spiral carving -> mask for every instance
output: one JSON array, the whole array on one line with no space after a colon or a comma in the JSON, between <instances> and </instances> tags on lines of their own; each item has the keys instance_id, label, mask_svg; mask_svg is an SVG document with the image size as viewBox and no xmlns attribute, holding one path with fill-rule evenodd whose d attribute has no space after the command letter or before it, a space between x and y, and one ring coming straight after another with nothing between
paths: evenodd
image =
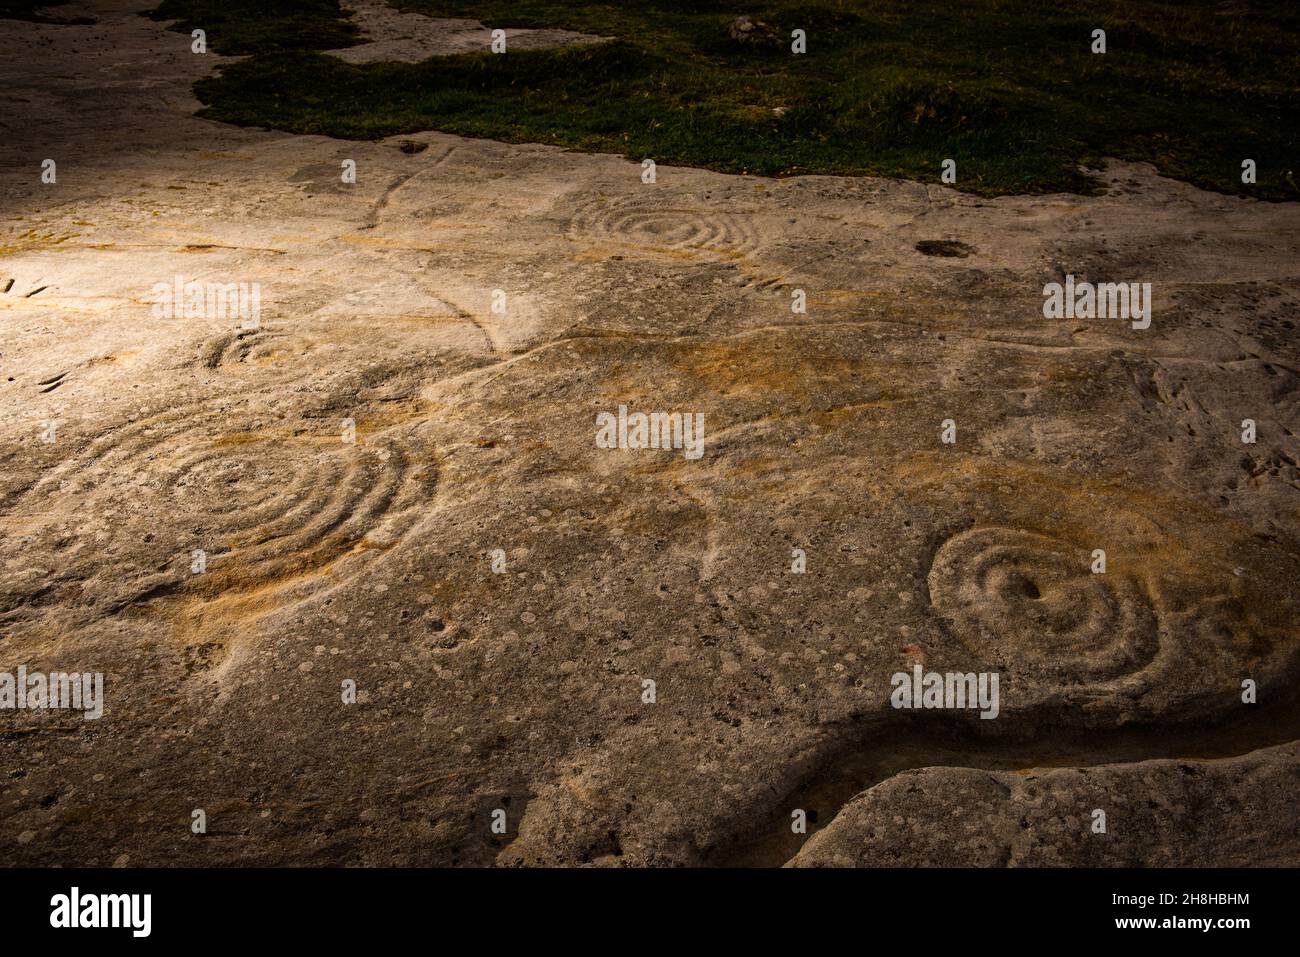
<instances>
[{"instance_id":1,"label":"spiral carving","mask_svg":"<svg viewBox=\"0 0 1300 957\"><path fill-rule=\"evenodd\" d=\"M928 579L932 604L961 641L987 661L1010 672L1028 674L1065 684L1095 684L1140 672L1151 663L1160 647L1161 633L1159 608L1144 581L1121 572L1092 573L1089 550L1047 536L1011 528L989 527L962 532L946 541L936 553Z\"/></svg>"}]
</instances>

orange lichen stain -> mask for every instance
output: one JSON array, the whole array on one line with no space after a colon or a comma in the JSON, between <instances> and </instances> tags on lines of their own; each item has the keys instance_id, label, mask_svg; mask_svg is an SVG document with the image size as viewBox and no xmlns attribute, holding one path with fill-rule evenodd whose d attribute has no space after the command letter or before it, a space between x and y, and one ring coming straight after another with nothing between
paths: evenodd
<instances>
[{"instance_id":1,"label":"orange lichen stain","mask_svg":"<svg viewBox=\"0 0 1300 957\"><path fill-rule=\"evenodd\" d=\"M208 811L214 815L226 815L244 812L250 812L254 809L249 802L242 799L235 798L211 802Z\"/></svg>"},{"instance_id":2,"label":"orange lichen stain","mask_svg":"<svg viewBox=\"0 0 1300 957\"><path fill-rule=\"evenodd\" d=\"M29 230L16 236L14 242L0 244L0 255L10 255L30 249L56 247L76 238L82 234L70 233L41 233L34 230Z\"/></svg>"},{"instance_id":3,"label":"orange lichen stain","mask_svg":"<svg viewBox=\"0 0 1300 957\"><path fill-rule=\"evenodd\" d=\"M225 433L212 440L211 445L215 448L226 448L243 446L271 440L269 436L260 433L244 432Z\"/></svg>"},{"instance_id":4,"label":"orange lichen stain","mask_svg":"<svg viewBox=\"0 0 1300 957\"><path fill-rule=\"evenodd\" d=\"M757 476L766 475L777 470L788 468L793 464L793 459L784 459L771 455L753 455L743 459L736 464L733 471L738 476Z\"/></svg>"},{"instance_id":5,"label":"orange lichen stain","mask_svg":"<svg viewBox=\"0 0 1300 957\"><path fill-rule=\"evenodd\" d=\"M358 437L363 437L384 431L395 426L424 421L430 418L432 414L441 408L439 404L418 398L409 398L384 401L370 406L365 411L354 416Z\"/></svg>"},{"instance_id":6,"label":"orange lichen stain","mask_svg":"<svg viewBox=\"0 0 1300 957\"><path fill-rule=\"evenodd\" d=\"M915 398L890 396L868 401L851 403L826 409L814 410L806 415L807 420L823 428L832 428L846 424L846 420L856 418L860 413L882 409L891 409L903 404L917 402Z\"/></svg>"},{"instance_id":7,"label":"orange lichen stain","mask_svg":"<svg viewBox=\"0 0 1300 957\"><path fill-rule=\"evenodd\" d=\"M479 222L439 219L431 222L428 228L439 229L477 231L499 228L494 224Z\"/></svg>"},{"instance_id":8,"label":"orange lichen stain","mask_svg":"<svg viewBox=\"0 0 1300 957\"><path fill-rule=\"evenodd\" d=\"M190 580L185 590L184 603L173 615L176 637L185 646L213 646L221 648L228 660L234 642L247 631L252 622L293 604L302 591L327 578L335 567L344 561L367 551L385 551L393 546L376 544L365 539L348 539L341 536L328 536L312 549L289 556L273 563L274 568L249 570L238 566L237 552L229 556L237 563L225 568L220 566Z\"/></svg>"},{"instance_id":9,"label":"orange lichen stain","mask_svg":"<svg viewBox=\"0 0 1300 957\"><path fill-rule=\"evenodd\" d=\"M621 342L655 344L661 342L681 340L683 336L670 332L659 333L632 329L598 328L576 325L569 328L561 339L542 345L556 345L563 344L573 348L584 345L583 340L613 340Z\"/></svg>"},{"instance_id":10,"label":"orange lichen stain","mask_svg":"<svg viewBox=\"0 0 1300 957\"><path fill-rule=\"evenodd\" d=\"M818 290L809 297L809 305L830 308L838 306L849 306L864 300L874 300L884 298L888 293L884 290L868 289L864 290L852 289L832 289Z\"/></svg>"},{"instance_id":11,"label":"orange lichen stain","mask_svg":"<svg viewBox=\"0 0 1300 957\"><path fill-rule=\"evenodd\" d=\"M519 452L524 454L542 452L548 452L552 450L553 446L547 442L535 440L523 443L519 447Z\"/></svg>"},{"instance_id":12,"label":"orange lichen stain","mask_svg":"<svg viewBox=\"0 0 1300 957\"><path fill-rule=\"evenodd\" d=\"M466 251L471 248L465 243L433 243L419 242L412 240L388 239L372 236L361 236L346 234L334 237L339 241L361 246L389 249L393 249L438 252L447 251Z\"/></svg>"},{"instance_id":13,"label":"orange lichen stain","mask_svg":"<svg viewBox=\"0 0 1300 957\"><path fill-rule=\"evenodd\" d=\"M92 358L85 363L89 367L104 364L114 363L131 359L138 355L138 351L125 351Z\"/></svg>"},{"instance_id":14,"label":"orange lichen stain","mask_svg":"<svg viewBox=\"0 0 1300 957\"><path fill-rule=\"evenodd\" d=\"M796 352L775 348L769 338L756 335L726 342L674 344L667 350L667 358L677 374L706 383L710 391L729 393L757 393L767 396L776 394L804 396L819 383L841 383L868 367L864 362L829 350L823 353Z\"/></svg>"},{"instance_id":15,"label":"orange lichen stain","mask_svg":"<svg viewBox=\"0 0 1300 957\"><path fill-rule=\"evenodd\" d=\"M268 241L286 246L299 245L310 245L314 246L326 241L339 238L331 232L323 230L316 233L302 234L272 234L268 237Z\"/></svg>"},{"instance_id":16,"label":"orange lichen stain","mask_svg":"<svg viewBox=\"0 0 1300 957\"><path fill-rule=\"evenodd\" d=\"M1056 386L1075 386L1080 383L1098 382L1108 378L1098 368L1081 363L1061 362L1051 362L1035 355L1032 359L1026 357L1018 363L1008 357L1003 368L1014 368L1037 372L1044 382ZM1061 391L1061 395L1068 397L1078 393Z\"/></svg>"},{"instance_id":17,"label":"orange lichen stain","mask_svg":"<svg viewBox=\"0 0 1300 957\"><path fill-rule=\"evenodd\" d=\"M895 465L894 470L899 482L905 485L929 485L959 481L968 483L972 491L995 499L1005 494L1004 489L1011 488L1017 496L1040 496L1050 502L1080 502L1085 514L1104 520L1107 516L1107 505L1117 509L1131 521L1137 508L1154 515L1182 516L1187 521L1218 524L1244 537L1250 532L1240 521L1226 518L1193 500L1163 493L1158 486L1150 483L1130 484L1088 478L1074 473L1049 471L1030 463L968 455L959 457L950 454L927 452L910 456ZM1155 523L1149 520L1145 523L1155 528Z\"/></svg>"},{"instance_id":18,"label":"orange lichen stain","mask_svg":"<svg viewBox=\"0 0 1300 957\"><path fill-rule=\"evenodd\" d=\"M404 322L417 323L423 325L441 325L452 326L463 325L466 321L465 317L448 312L432 313L390 313L378 314L367 312L365 316L366 321L389 323Z\"/></svg>"},{"instance_id":19,"label":"orange lichen stain","mask_svg":"<svg viewBox=\"0 0 1300 957\"><path fill-rule=\"evenodd\" d=\"M580 776L570 775L562 779L563 786L578 799L588 806L596 806L598 799L596 793L582 784Z\"/></svg>"}]
</instances>

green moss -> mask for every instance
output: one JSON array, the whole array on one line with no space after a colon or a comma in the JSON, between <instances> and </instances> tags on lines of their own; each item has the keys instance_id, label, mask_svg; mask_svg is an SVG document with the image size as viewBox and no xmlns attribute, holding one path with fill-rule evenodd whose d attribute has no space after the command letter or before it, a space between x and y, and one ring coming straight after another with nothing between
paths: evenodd
<instances>
[{"instance_id":1,"label":"green moss","mask_svg":"<svg viewBox=\"0 0 1300 957\"><path fill-rule=\"evenodd\" d=\"M1106 156L1151 162L1163 172L1203 187L1273 199L1300 199L1293 173L1300 117L1294 79L1300 59L1300 16L1290 4L1226 5L1205 0L1178 3L1009 0L921 0L759 3L743 7L748 14L773 25L783 42L771 50L742 49L727 37L726 26L739 11L733 2L648 0L634 3L396 0L395 6L436 16L474 17L490 26L567 28L616 38L610 43L561 49L440 57L416 64L349 65L313 51L351 43L355 34L330 0L267 4L241 0L167 0L156 15L182 16L181 30L203 25L214 50L255 54L197 86L207 116L229 122L350 138L370 138L429 129L517 142L540 142L733 172L875 174L938 181L942 159L957 160L959 188L985 194L1091 191L1099 185L1081 166ZM807 31L808 53L791 55L787 38L795 27ZM1241 161L1257 161L1259 184L1240 183ZM1108 53L1091 53L1091 33L1107 30Z\"/></svg>"}]
</instances>

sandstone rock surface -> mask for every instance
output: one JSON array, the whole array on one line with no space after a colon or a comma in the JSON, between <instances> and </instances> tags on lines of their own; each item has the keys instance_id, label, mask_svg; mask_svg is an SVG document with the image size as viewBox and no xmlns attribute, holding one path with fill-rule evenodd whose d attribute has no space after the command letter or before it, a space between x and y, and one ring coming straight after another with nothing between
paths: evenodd
<instances>
[{"instance_id":1,"label":"sandstone rock surface","mask_svg":"<svg viewBox=\"0 0 1300 957\"><path fill-rule=\"evenodd\" d=\"M1137 165L1111 163L1107 195L985 198L910 182L822 177L767 180L661 166L654 185L627 159L421 133L366 143L235 128L197 118L190 85L221 62L139 14L148 3L108 0L63 8L97 18L89 27L7 22L0 32L0 494L0 666L104 672L105 717L0 712L0 846L11 864L373 864L783 864L799 851L791 809L815 811L814 832L866 790L800 862L1105 863L1294 860L1295 802L1262 800L1295 775L1296 753L1297 727L1300 432L1300 217L1295 206L1208 194ZM920 664L937 671L1001 673L999 718L892 709L890 677ZM1044 319L1042 288L1064 278L1153 283L1152 323ZM705 415L705 451L598 449L595 416L623 407ZM156 288L176 281L259 285L261 322L156 315ZM1120 810L1105 846L1072 829L1101 787ZM987 836L918 835L955 810ZM1026 832L1017 836L1013 810L1050 798ZM1047 764L1093 770L1039 772L1034 782L995 773ZM57 184L40 183L42 159L57 159ZM1259 704L1242 704L1244 679L1257 683ZM209 834L189 830L202 807Z\"/></svg>"},{"instance_id":2,"label":"sandstone rock surface","mask_svg":"<svg viewBox=\"0 0 1300 957\"><path fill-rule=\"evenodd\" d=\"M1297 745L1292 744L1222 761L1156 761L1082 769L1041 769L996 773L966 768L929 768L903 772L856 798L798 852L790 866L1040 866L1229 867L1294 866L1300 861L1300 842L1293 828L1260 828L1261 819L1293 822L1300 818L1300 768Z\"/></svg>"}]
</instances>

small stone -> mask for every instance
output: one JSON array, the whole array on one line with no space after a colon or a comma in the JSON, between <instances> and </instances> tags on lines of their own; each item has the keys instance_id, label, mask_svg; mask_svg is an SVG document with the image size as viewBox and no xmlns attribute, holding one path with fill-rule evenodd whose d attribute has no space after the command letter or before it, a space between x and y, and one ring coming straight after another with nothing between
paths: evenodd
<instances>
[{"instance_id":1,"label":"small stone","mask_svg":"<svg viewBox=\"0 0 1300 957\"><path fill-rule=\"evenodd\" d=\"M782 47L782 41L772 26L766 22L755 20L748 15L738 17L727 25L727 34L730 39L738 44L751 48L758 48L776 49Z\"/></svg>"}]
</instances>

